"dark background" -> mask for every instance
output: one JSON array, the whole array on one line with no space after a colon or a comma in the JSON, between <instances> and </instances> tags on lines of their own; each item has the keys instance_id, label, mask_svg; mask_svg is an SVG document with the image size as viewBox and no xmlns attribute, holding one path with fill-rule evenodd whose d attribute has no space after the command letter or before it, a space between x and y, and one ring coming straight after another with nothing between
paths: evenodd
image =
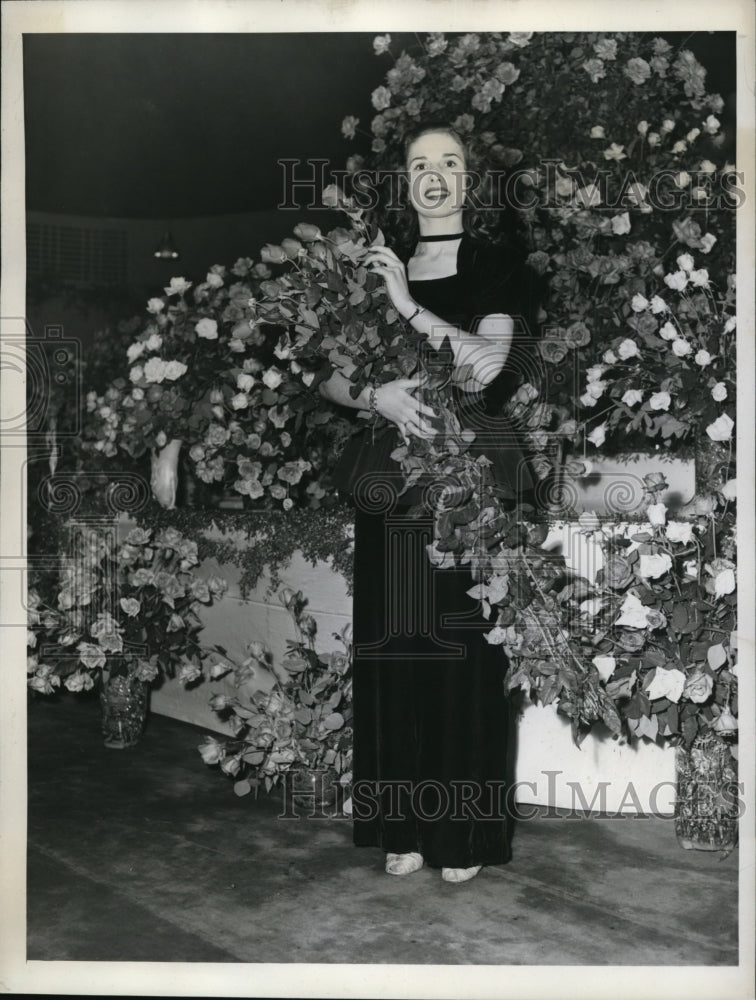
<instances>
[{"instance_id":1,"label":"dark background","mask_svg":"<svg viewBox=\"0 0 756 1000\"><path fill-rule=\"evenodd\" d=\"M322 157L341 170L350 153L364 151L368 138L352 143L341 137L341 121L347 113L361 117L361 127L368 131L373 112L369 97L392 64L391 56L374 56L371 33L266 34L86 34L26 35L24 45L27 210L94 216L166 219L272 209L281 201L282 177L278 159ZM734 118L735 65L734 32L663 34L676 48L684 41L708 70L707 88L723 95ZM416 44L418 35L393 34L393 55Z\"/></svg>"}]
</instances>

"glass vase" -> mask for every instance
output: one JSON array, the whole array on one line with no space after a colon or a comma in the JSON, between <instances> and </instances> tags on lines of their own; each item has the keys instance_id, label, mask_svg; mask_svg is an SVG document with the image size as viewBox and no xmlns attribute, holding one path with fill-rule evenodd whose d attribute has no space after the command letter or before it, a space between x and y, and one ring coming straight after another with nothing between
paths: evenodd
<instances>
[{"instance_id":1,"label":"glass vase","mask_svg":"<svg viewBox=\"0 0 756 1000\"><path fill-rule=\"evenodd\" d=\"M116 749L123 749L136 745L143 734L147 716L149 695L149 685L131 673L104 676L100 696L102 711L102 729L105 746Z\"/></svg>"},{"instance_id":2,"label":"glass vase","mask_svg":"<svg viewBox=\"0 0 756 1000\"><path fill-rule=\"evenodd\" d=\"M337 808L339 787L338 776L334 769L313 767L303 764L293 766L286 776L288 794L299 815L333 815Z\"/></svg>"},{"instance_id":3,"label":"glass vase","mask_svg":"<svg viewBox=\"0 0 756 1000\"><path fill-rule=\"evenodd\" d=\"M676 752L677 787L674 816L675 831L680 846L686 849L710 851L727 851L736 844L738 831L738 803L736 766L728 745L713 733L709 732L696 737L689 750L678 745Z\"/></svg>"}]
</instances>

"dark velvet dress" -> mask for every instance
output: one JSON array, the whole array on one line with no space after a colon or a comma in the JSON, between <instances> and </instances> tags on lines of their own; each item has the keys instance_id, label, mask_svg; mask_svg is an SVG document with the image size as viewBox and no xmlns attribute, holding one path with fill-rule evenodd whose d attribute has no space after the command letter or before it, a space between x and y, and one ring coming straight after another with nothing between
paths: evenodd
<instances>
[{"instance_id":1,"label":"dark velvet dress","mask_svg":"<svg viewBox=\"0 0 756 1000\"><path fill-rule=\"evenodd\" d=\"M503 864L510 858L506 803L508 706L503 684L507 662L500 646L489 645L482 636L496 623L484 618L480 602L467 594L473 583L468 567L439 569L431 564L425 547L433 541L432 518L408 518L408 506L420 499L418 488L397 498L402 480L398 465L388 456L401 442L393 424L374 438L369 427L357 434L343 454L334 476L339 487L355 504L354 633L354 751L352 797L355 844L397 853L418 851L432 868ZM409 283L413 299L449 323L473 333L482 317L493 312L522 313L520 274L498 251L474 244L465 237L460 245L455 276ZM480 394L456 393L455 404L461 423L477 431L473 450L490 458L495 481L505 495L529 496L534 484L514 428L499 410L516 383L516 370L527 356L529 337L521 327L505 370Z\"/></svg>"}]
</instances>

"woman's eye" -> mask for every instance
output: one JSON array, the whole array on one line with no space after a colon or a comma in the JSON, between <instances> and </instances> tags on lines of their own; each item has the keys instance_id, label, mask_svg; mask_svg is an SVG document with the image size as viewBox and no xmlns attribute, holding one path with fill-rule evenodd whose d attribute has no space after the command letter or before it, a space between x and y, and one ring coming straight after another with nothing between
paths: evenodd
<instances>
[{"instance_id":1,"label":"woman's eye","mask_svg":"<svg viewBox=\"0 0 756 1000\"><path fill-rule=\"evenodd\" d=\"M417 170L423 170L427 168L427 164L423 161L416 163L414 169Z\"/></svg>"}]
</instances>

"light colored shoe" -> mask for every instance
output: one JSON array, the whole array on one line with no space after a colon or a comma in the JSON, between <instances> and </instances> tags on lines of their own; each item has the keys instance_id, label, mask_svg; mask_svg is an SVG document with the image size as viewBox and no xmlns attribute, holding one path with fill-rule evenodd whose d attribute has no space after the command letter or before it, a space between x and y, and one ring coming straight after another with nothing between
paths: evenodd
<instances>
[{"instance_id":1,"label":"light colored shoe","mask_svg":"<svg viewBox=\"0 0 756 1000\"><path fill-rule=\"evenodd\" d=\"M400 854L392 853L387 853L385 868L386 873L393 875L407 875L415 872L419 870L423 867L424 860L421 854L414 852Z\"/></svg>"},{"instance_id":2,"label":"light colored shoe","mask_svg":"<svg viewBox=\"0 0 756 1000\"><path fill-rule=\"evenodd\" d=\"M479 865L474 867L464 868L442 868L442 879L447 882L454 883L461 883L469 881L477 875L483 866Z\"/></svg>"}]
</instances>

